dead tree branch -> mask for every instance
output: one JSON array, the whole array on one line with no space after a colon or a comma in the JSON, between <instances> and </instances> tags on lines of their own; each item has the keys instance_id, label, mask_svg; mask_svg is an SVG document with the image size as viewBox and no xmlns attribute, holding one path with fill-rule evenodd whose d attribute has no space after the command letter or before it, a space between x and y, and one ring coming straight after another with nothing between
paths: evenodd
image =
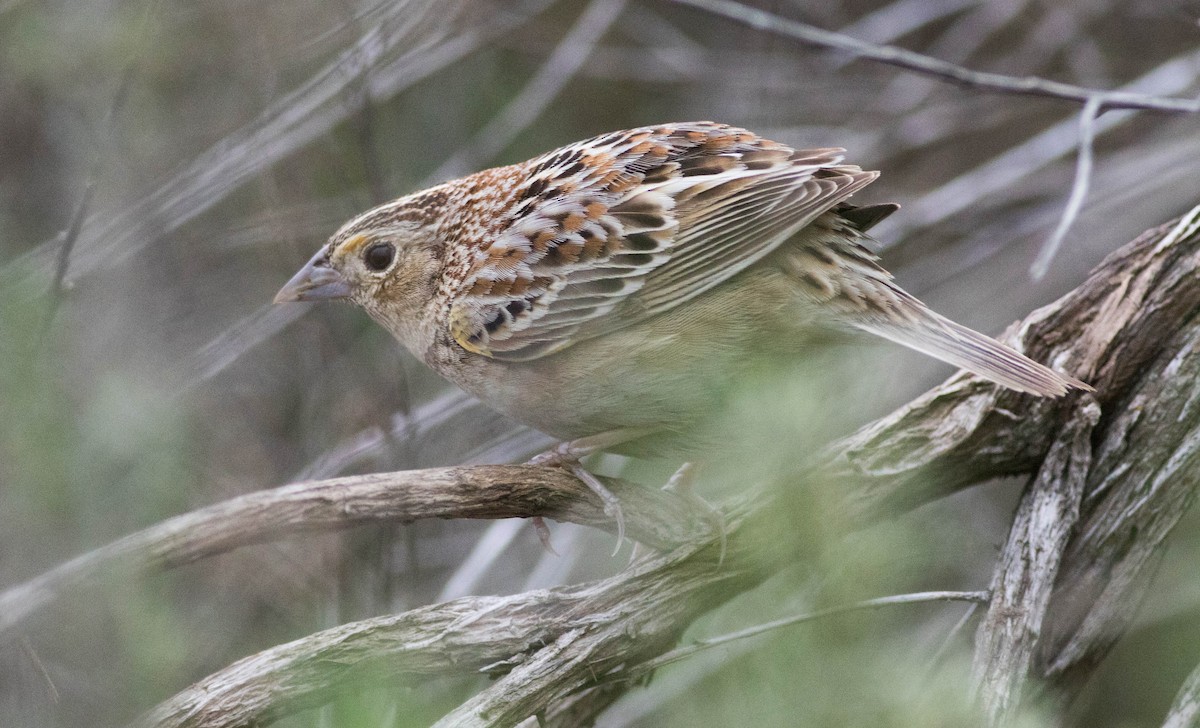
<instances>
[{"instance_id":1,"label":"dead tree branch","mask_svg":"<svg viewBox=\"0 0 1200 728\"><path fill-rule=\"evenodd\" d=\"M538 712L551 725L575 725L595 716L630 686L625 677L672 648L691 621L803 556L806 535L826 524L777 523L778 502L819 481L841 493L847 528L861 527L997 475L1039 474L1023 504L996 577L996 602L981 634L980 670L994 715L1010 715L1026 676L1045 679L1068 696L1123 632L1141 599L1164 540L1194 497L1200 428L1200 224L1200 206L1175 223L1149 231L1102 263L1081 287L1021 321L1007 336L1011 344L1095 384L1100 417L1087 399L1051 402L1008 392L961 374L900 410L829 447L797 482L751 490L726 506L729 552L722 563L715 538L668 495L637 488L621 488L631 534L667 550L603 581L500 598L464 598L390 617L343 625L243 659L160 705L141 722L145 726L230 726L266 723L367 680L411 679L483 671L500 679L443 719L447 725L511 726ZM86 582L98 569L168 567L233 547L294 533L386 519L544 515L604 526L600 505L576 480L556 471L520 466L482 466L330 480L259 493L180 517L76 560L30 584L5 592L3 606L45 605L63 590ZM1010 605L1020 613L1011 625L999 621Z\"/></svg>"},{"instance_id":2,"label":"dead tree branch","mask_svg":"<svg viewBox=\"0 0 1200 728\"><path fill-rule=\"evenodd\" d=\"M519 465L497 465L443 468L345 477L297 484L252 493L179 516L82 555L34 579L0 592L0 642L13 637L18 627L67 592L93 586L108 577L169 569L244 546L317 531L339 530L368 523L399 523L430 518L466 518L495 519L540 516L613 530L613 524L590 489L562 469ZM614 481L609 485L628 505L627 529L632 538L659 549L701 539L708 529L696 514L696 506L671 493Z\"/></svg>"},{"instance_id":3,"label":"dead tree branch","mask_svg":"<svg viewBox=\"0 0 1200 728\"><path fill-rule=\"evenodd\" d=\"M1000 389L961 373L916 400L828 448L823 466L845 488L849 515L864 524L879 514L917 506L990 477L1030 473L1039 468L1062 418L1062 402L1033 399ZM1105 259L1081 286L1054 303L1033 312L1001 338L1037 360L1072 373L1093 385L1104 413L1121 404L1168 345L1167 333L1184 329L1200 306L1200 287L1195 283L1200 265L1200 208L1195 208L1178 221L1149 231Z\"/></svg>"},{"instance_id":4,"label":"dead tree branch","mask_svg":"<svg viewBox=\"0 0 1200 728\"><path fill-rule=\"evenodd\" d=\"M1036 477L1023 496L993 577L991 602L976 639L974 678L983 710L991 725L1003 725L1014 715L1020 703L1021 689L1027 678L1062 556L1079 514L1087 473L1091 463L1090 435L1100 418L1100 408L1089 398L1085 398L1053 445Z\"/></svg>"},{"instance_id":5,"label":"dead tree branch","mask_svg":"<svg viewBox=\"0 0 1200 728\"><path fill-rule=\"evenodd\" d=\"M1030 274L1035 281L1044 277L1052 261L1083 206L1090 186L1093 163L1096 119L1101 111L1101 102L1099 97L1092 97L1085 104L1080 114L1079 127L1079 141L1074 181L1065 207L1058 224L1053 232L1043 245L1030 269Z\"/></svg>"}]
</instances>

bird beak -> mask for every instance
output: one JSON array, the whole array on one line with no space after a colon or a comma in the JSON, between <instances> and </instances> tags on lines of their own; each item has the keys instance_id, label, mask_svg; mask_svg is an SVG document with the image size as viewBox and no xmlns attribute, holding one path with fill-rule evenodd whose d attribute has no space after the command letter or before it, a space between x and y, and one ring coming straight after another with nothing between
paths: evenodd
<instances>
[{"instance_id":1,"label":"bird beak","mask_svg":"<svg viewBox=\"0 0 1200 728\"><path fill-rule=\"evenodd\" d=\"M333 300L349 298L351 292L350 284L343 275L330 266L326 249L322 249L299 271L295 274L275 296L272 302L277 303L322 300Z\"/></svg>"}]
</instances>

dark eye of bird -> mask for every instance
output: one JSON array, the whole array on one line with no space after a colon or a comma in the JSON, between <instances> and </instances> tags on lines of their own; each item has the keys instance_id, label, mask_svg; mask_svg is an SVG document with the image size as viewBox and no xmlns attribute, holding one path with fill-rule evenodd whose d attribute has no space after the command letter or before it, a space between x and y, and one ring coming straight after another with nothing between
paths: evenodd
<instances>
[{"instance_id":1,"label":"dark eye of bird","mask_svg":"<svg viewBox=\"0 0 1200 728\"><path fill-rule=\"evenodd\" d=\"M378 243L368 247L364 254L364 260L368 268L377 271L383 271L391 264L395 256L395 247L389 243Z\"/></svg>"}]
</instances>

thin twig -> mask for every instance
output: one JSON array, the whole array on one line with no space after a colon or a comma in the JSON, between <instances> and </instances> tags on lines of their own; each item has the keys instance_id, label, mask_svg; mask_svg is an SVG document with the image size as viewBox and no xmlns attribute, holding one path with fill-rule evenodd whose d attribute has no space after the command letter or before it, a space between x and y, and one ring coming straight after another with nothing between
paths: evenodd
<instances>
[{"instance_id":1,"label":"thin twig","mask_svg":"<svg viewBox=\"0 0 1200 728\"><path fill-rule=\"evenodd\" d=\"M24 651L39 673L47 687L51 701L55 705L59 704L61 699L61 694L51 677L46 667L42 661L28 638L21 639L21 645Z\"/></svg>"},{"instance_id":2,"label":"thin twig","mask_svg":"<svg viewBox=\"0 0 1200 728\"><path fill-rule=\"evenodd\" d=\"M1091 89L1032 76L1018 77L969 69L959 65L894 46L873 44L846 35L782 17L729 0L672 0L676 3L693 7L743 23L756 29L781 34L813 45L849 52L860 58L898 67L969 87L1000 93L1039 96L1083 103L1098 97L1101 109L1140 109L1171 113L1200 113L1200 100L1150 96L1123 92Z\"/></svg>"},{"instance_id":3,"label":"thin twig","mask_svg":"<svg viewBox=\"0 0 1200 728\"><path fill-rule=\"evenodd\" d=\"M462 174L481 160L489 160L499 153L526 128L537 119L581 68L593 50L624 10L628 0L593 0L527 84L506 106L467 143L435 170L426 181L437 182Z\"/></svg>"},{"instance_id":4,"label":"thin twig","mask_svg":"<svg viewBox=\"0 0 1200 728\"><path fill-rule=\"evenodd\" d=\"M950 601L963 601L977 604L986 603L991 595L986 591L930 591L882 597L783 618L712 638L701 639L690 645L672 650L622 673L619 680L632 680L707 649L734 641L748 638L785 627L851 612L898 605Z\"/></svg>"},{"instance_id":5,"label":"thin twig","mask_svg":"<svg viewBox=\"0 0 1200 728\"><path fill-rule=\"evenodd\" d=\"M1078 148L1078 121L1074 118L1069 118L1054 124L1004 152L927 192L907 206L903 220L892 227L897 238L931 226L965 210L972 209L998 192L1032 176L1038 171ZM1182 90L1197 82L1196 68L1200 68L1200 52L1192 51L1166 61L1121 87L1133 93L1148 91L1159 93ZM1119 127L1134 117L1135 111L1124 110L1110 112L1097 119L1095 126L1098 135Z\"/></svg>"},{"instance_id":6,"label":"thin twig","mask_svg":"<svg viewBox=\"0 0 1200 728\"><path fill-rule=\"evenodd\" d=\"M49 292L50 299L43 324L43 332L48 330L58 309L61 304L64 292L64 284L69 266L71 254L81 231L89 209L96 185L95 174L91 174L82 195L73 213L67 229L62 234L53 280Z\"/></svg>"},{"instance_id":7,"label":"thin twig","mask_svg":"<svg viewBox=\"0 0 1200 728\"><path fill-rule=\"evenodd\" d=\"M1058 224L1052 235L1045 242L1030 269L1030 274L1035 281L1044 277L1051 263L1082 207L1089 190L1093 164L1093 152L1095 133L1095 122L1101 110L1101 103L1098 97L1091 97L1084 106L1080 114L1079 123L1079 144L1074 182L1068 200Z\"/></svg>"},{"instance_id":8,"label":"thin twig","mask_svg":"<svg viewBox=\"0 0 1200 728\"><path fill-rule=\"evenodd\" d=\"M925 0L899 0L871 11L842 28L841 32L851 37L867 38L869 42L883 43L902 38L953 15L961 13L973 27L979 26L978 19L971 13L964 13L965 8L978 4L978 0L953 0L949 2L932 3ZM833 63L834 71L855 59L848 58L843 62L837 59ZM1005 6L1006 11L1012 6L1019 10L1019 5ZM995 7L980 4L981 8ZM961 16L957 22L964 22ZM913 94L919 100L921 95Z\"/></svg>"},{"instance_id":9,"label":"thin twig","mask_svg":"<svg viewBox=\"0 0 1200 728\"><path fill-rule=\"evenodd\" d=\"M945 635L936 651L929 659L926 674L932 674L937 669L957 638L979 609L980 603L973 603L969 604L962 615Z\"/></svg>"},{"instance_id":10,"label":"thin twig","mask_svg":"<svg viewBox=\"0 0 1200 728\"><path fill-rule=\"evenodd\" d=\"M62 236L62 243L59 249L50 291L50 302L42 330L47 332L62 301L71 256L88 215L102 165L97 151L94 156L83 193L73 213L67 229ZM138 47L127 61L119 77L114 94L99 124L101 135L112 137L121 111L127 99L143 57L143 53L149 42L149 26L161 8L161 1L157 0L148 4L144 10L137 33L139 40ZM96 144L94 149L100 149L102 145Z\"/></svg>"},{"instance_id":11,"label":"thin twig","mask_svg":"<svg viewBox=\"0 0 1200 728\"><path fill-rule=\"evenodd\" d=\"M925 48L928 54L951 63L962 63L977 56L979 51L1019 17L1028 11L1029 0L1019 0L1000 3L981 3L969 11L963 12ZM897 74L878 95L879 109L890 115L904 115L908 118L901 124L900 133L911 135L915 129L926 138L943 138L958 121L951 116L936 124L921 119L920 110L928 106L927 100L942 83L939 79L922 74ZM851 33L854 37L862 37L861 33ZM857 60L852 55L846 62Z\"/></svg>"},{"instance_id":12,"label":"thin twig","mask_svg":"<svg viewBox=\"0 0 1200 728\"><path fill-rule=\"evenodd\" d=\"M390 98L517 27L545 9L550 0L527 0L495 14L490 23L456 32L444 29L426 33L417 28L421 20L408 3L386 4L387 14L375 27L392 28L397 17L415 16L411 22L399 22L400 32L388 35L369 33L245 125L181 166L180 171L123 209L87 226L88 234L81 237L76 256L77 271L84 273L122 261L152 242L141 223L146 219L161 220L163 233L172 231L204 212L264 170L300 149L356 112L344 103L345 89L361 79L360 67L365 59L377 64L368 78L371 96L378 99ZM45 265L57 240L50 240L19 259L20 264ZM434 3L428 14L450 19L445 3Z\"/></svg>"}]
</instances>

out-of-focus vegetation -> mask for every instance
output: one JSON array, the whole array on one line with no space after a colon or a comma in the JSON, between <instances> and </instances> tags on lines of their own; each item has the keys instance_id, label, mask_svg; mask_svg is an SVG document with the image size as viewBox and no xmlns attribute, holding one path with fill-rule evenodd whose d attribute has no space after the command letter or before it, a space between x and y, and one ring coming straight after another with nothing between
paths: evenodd
<instances>
[{"instance_id":1,"label":"out-of-focus vegetation","mask_svg":"<svg viewBox=\"0 0 1200 728\"><path fill-rule=\"evenodd\" d=\"M1200 144L1196 119L1120 112L1103 116L1090 199L1046 279L1031 283L1027 266L1058 219L1072 179L1077 107L1064 102L970 91L815 49L666 2L213 1L189 2L0 1L0 585L16 584L84 551L188 509L304 477L523 457L545 442L459 398L350 307L268 307L273 293L345 218L373 204L454 174L520 159L604 131L649 123L706 118L737 124L796 146L846 146L854 163L886 172L860 199L906 206L878 229L888 264L906 286L955 319L992 333L1071 287L1110 249L1197 203ZM508 593L607 574L625 565L607 537L571 526L555 526L555 557L523 523L432 522L306 538L249 548L148 580L121 583L53 605L19 641L0 646L0 726L117 726L194 681L244 655L334 624L469 593ZM829 619L714 650L669 668L612 708L602 725L965 725L970 629L951 634L965 607L927 604ZM986 70L1164 94L1195 94L1200 83L1200 7L1193 2L1098 0L858 0L760 4L780 14ZM708 617L688 634L713 634L823 605L918 589L984 589L1019 486L1008 482L965 493L848 540L824 544L794 568ZM1200 655L1199 530L1194 517L1181 526L1140 620L1069 713L1077 725L1144 725L1156 722ZM855 343L817 352L766 396L795 402L793 419L763 422L753 402L735 412L773 466L902 403L950 371L885 344ZM287 726L425 726L480 687L479 679L373 690L285 719ZM51 283L65 235L89 184L95 185L59 291ZM700 486L713 499L737 486L737 467L717 467ZM651 488L675 463L633 464ZM549 63L561 43L586 59L576 69Z\"/></svg>"}]
</instances>

